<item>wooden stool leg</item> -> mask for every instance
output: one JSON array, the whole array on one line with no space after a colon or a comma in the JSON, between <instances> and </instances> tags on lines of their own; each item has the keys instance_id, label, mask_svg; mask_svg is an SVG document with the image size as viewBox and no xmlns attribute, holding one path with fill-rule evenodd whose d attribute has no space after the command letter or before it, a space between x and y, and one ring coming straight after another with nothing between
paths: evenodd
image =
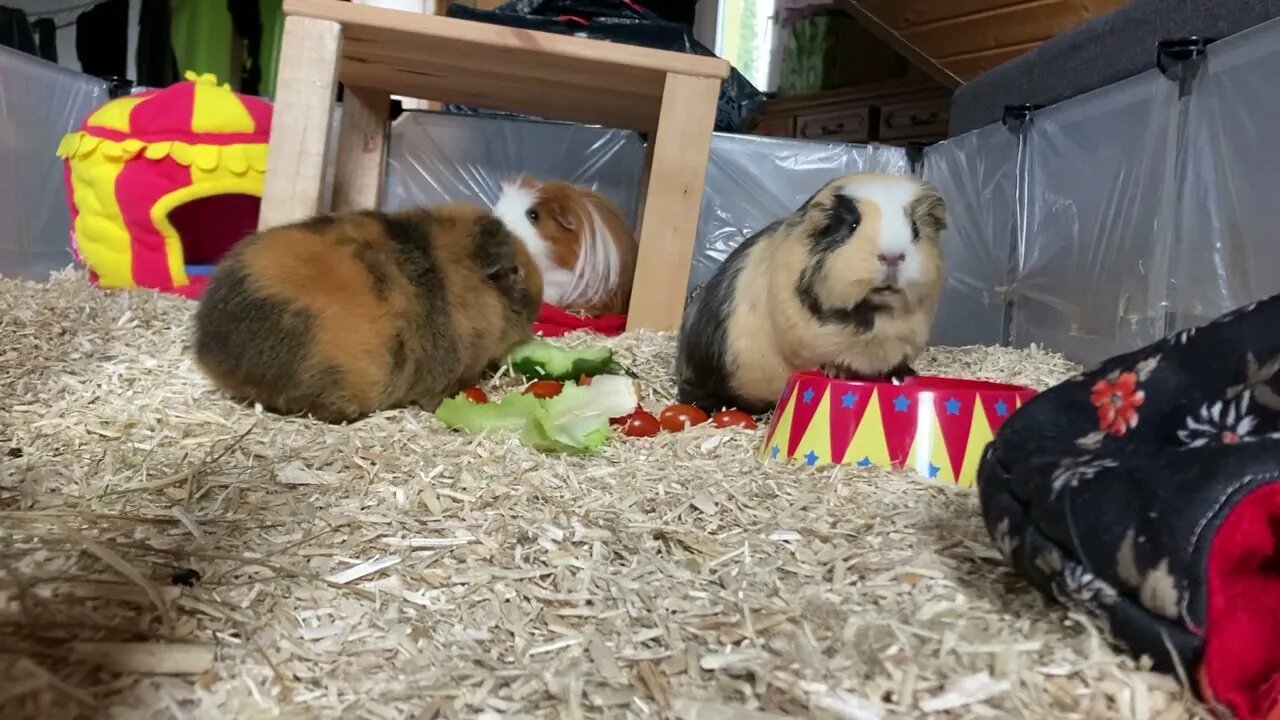
<instances>
[{"instance_id":1,"label":"wooden stool leg","mask_svg":"<svg viewBox=\"0 0 1280 720\"><path fill-rule=\"evenodd\" d=\"M284 25L263 195L257 228L263 229L308 218L323 211L324 169L329 139L330 119L334 105L342 41L342 26L336 22L297 16L287 16Z\"/></svg>"},{"instance_id":2,"label":"wooden stool leg","mask_svg":"<svg viewBox=\"0 0 1280 720\"><path fill-rule=\"evenodd\" d=\"M338 141L333 193L333 209L337 211L379 209L385 169L390 97L388 93L374 89L346 86L344 96L342 118Z\"/></svg>"},{"instance_id":3,"label":"wooden stool leg","mask_svg":"<svg viewBox=\"0 0 1280 720\"><path fill-rule=\"evenodd\" d=\"M627 329L677 330L681 321L695 242L721 80L669 73L666 80L657 131L651 136L652 150L638 240L639 244L632 296L628 313Z\"/></svg>"}]
</instances>

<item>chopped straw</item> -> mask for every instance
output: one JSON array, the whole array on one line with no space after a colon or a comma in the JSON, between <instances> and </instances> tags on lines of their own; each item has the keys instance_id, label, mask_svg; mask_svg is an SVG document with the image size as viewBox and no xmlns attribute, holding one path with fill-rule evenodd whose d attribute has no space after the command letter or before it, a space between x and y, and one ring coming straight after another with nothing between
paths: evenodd
<instances>
[{"instance_id":1,"label":"chopped straw","mask_svg":"<svg viewBox=\"0 0 1280 720\"><path fill-rule=\"evenodd\" d=\"M92 287L75 271L62 271L45 284L0 279L0 717L73 718L92 708L103 716L206 718L758 718L1172 718L1209 717L1172 676L1158 675L1110 649L1101 627L1041 598L1002 564L982 525L975 493L877 469L763 466L752 456L763 432L702 427L649 439L618 438L592 458L540 454L511 437L458 435L416 409L388 412L346 427L264 414L222 398L193 365L189 342L192 302L148 291L106 292ZM1060 357L1037 349L933 348L918 365L924 371L1048 386L1078 370ZM608 342L642 379L645 406L655 410L673 397L671 334L632 333ZM579 335L565 343L601 342Z\"/></svg>"}]
</instances>

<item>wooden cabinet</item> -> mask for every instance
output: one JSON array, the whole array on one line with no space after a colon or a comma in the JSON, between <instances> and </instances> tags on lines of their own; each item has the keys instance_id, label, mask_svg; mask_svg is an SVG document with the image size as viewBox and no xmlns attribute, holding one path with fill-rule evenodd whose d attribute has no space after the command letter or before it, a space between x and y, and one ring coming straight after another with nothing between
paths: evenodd
<instances>
[{"instance_id":1,"label":"wooden cabinet","mask_svg":"<svg viewBox=\"0 0 1280 720\"><path fill-rule=\"evenodd\" d=\"M860 105L832 111L801 115L796 118L796 130L794 136L801 139L822 140L845 142L867 142L872 138L878 118L876 107L869 105Z\"/></svg>"},{"instance_id":2,"label":"wooden cabinet","mask_svg":"<svg viewBox=\"0 0 1280 720\"><path fill-rule=\"evenodd\" d=\"M890 144L906 144L910 142L934 142L947 137L951 94L949 90L925 80L878 84L800 96L773 99L767 105L760 123L752 134L803 139L858 143L879 142Z\"/></svg>"},{"instance_id":3,"label":"wooden cabinet","mask_svg":"<svg viewBox=\"0 0 1280 720\"><path fill-rule=\"evenodd\" d=\"M904 140L916 140L946 136L948 131L950 100L943 98L933 98L924 100L917 100L887 104L880 109L879 140L883 141Z\"/></svg>"}]
</instances>

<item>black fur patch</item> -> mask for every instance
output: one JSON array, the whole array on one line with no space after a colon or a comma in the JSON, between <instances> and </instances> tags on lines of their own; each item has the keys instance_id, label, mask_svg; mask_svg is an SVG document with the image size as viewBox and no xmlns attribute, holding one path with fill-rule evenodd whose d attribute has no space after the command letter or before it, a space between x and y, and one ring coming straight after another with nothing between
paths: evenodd
<instances>
[{"instance_id":1,"label":"black fur patch","mask_svg":"<svg viewBox=\"0 0 1280 720\"><path fill-rule=\"evenodd\" d=\"M899 380L918 375L914 368L904 359L887 373L888 378L892 380Z\"/></svg>"},{"instance_id":2,"label":"black fur patch","mask_svg":"<svg viewBox=\"0 0 1280 720\"><path fill-rule=\"evenodd\" d=\"M376 297L380 300L386 300L389 295L392 276L393 271L392 261L382 249L372 243L362 241L354 244L353 253L357 261L361 263L369 277L371 287Z\"/></svg>"},{"instance_id":3,"label":"black fur patch","mask_svg":"<svg viewBox=\"0 0 1280 720\"><path fill-rule=\"evenodd\" d=\"M375 220L381 225L387 239L398 248L415 247L427 248L430 239L430 230L425 223L413 215L401 213L391 214L374 211L366 211L365 214Z\"/></svg>"},{"instance_id":4,"label":"black fur patch","mask_svg":"<svg viewBox=\"0 0 1280 720\"><path fill-rule=\"evenodd\" d=\"M515 243L519 242L496 216L486 216L477 220L473 256L485 273L487 278L499 291L512 307L524 309L532 306L533 300L527 285L522 278L516 255Z\"/></svg>"},{"instance_id":5,"label":"black fur patch","mask_svg":"<svg viewBox=\"0 0 1280 720\"><path fill-rule=\"evenodd\" d=\"M430 242L432 227L436 217L429 215L396 214L392 215L378 213L378 218L395 249L395 265L414 289L418 308L415 316L405 320L422 330L414 341L418 344L419 354L428 358L439 366L438 371L445 372L460 366L461 357L450 319L450 311L445 292L444 279ZM407 361L409 341L405 341L402 351ZM394 359L396 352L395 346L388 348Z\"/></svg>"},{"instance_id":6,"label":"black fur patch","mask_svg":"<svg viewBox=\"0 0 1280 720\"><path fill-rule=\"evenodd\" d=\"M841 193L833 196L830 206L825 210L825 222L811 237L812 252L815 257L827 255L844 245L856 231L862 220L861 212L855 200Z\"/></svg>"},{"instance_id":7,"label":"black fur patch","mask_svg":"<svg viewBox=\"0 0 1280 720\"><path fill-rule=\"evenodd\" d=\"M842 193L833 197L830 208L826 210L825 222L810 238L811 245L810 260L798 279L796 286L797 296L807 311L823 324L836 324L849 326L862 333L870 332L873 328L878 315L890 310L889 306L871 297L864 298L851 307L828 307L823 304L817 293L816 287L831 253L845 245L856 231L862 220L856 201Z\"/></svg>"},{"instance_id":8,"label":"black fur patch","mask_svg":"<svg viewBox=\"0 0 1280 720\"><path fill-rule=\"evenodd\" d=\"M393 338L391 343L390 356L393 371L404 368L407 363L407 351L405 341L402 335L398 333Z\"/></svg>"},{"instance_id":9,"label":"black fur patch","mask_svg":"<svg viewBox=\"0 0 1280 720\"><path fill-rule=\"evenodd\" d=\"M473 256L485 273L491 276L514 270L516 266L515 252L511 244L512 238L504 224L495 216L484 216L476 220L475 243L473 249Z\"/></svg>"},{"instance_id":10,"label":"black fur patch","mask_svg":"<svg viewBox=\"0 0 1280 720\"><path fill-rule=\"evenodd\" d=\"M257 387L282 388L297 386L297 376L309 363L315 320L311 311L260 294L251 286L242 261L235 257L220 267L204 292L195 316L196 333L195 350L203 362L225 374ZM341 369L332 368L334 386L341 386Z\"/></svg>"},{"instance_id":11,"label":"black fur patch","mask_svg":"<svg viewBox=\"0 0 1280 720\"><path fill-rule=\"evenodd\" d=\"M739 397L732 391L728 352L728 326L732 311L737 301L738 283L751 249L761 238L778 230L784 221L777 221L748 238L730 253L708 282L703 285L687 307L679 334L676 360L677 394L679 400L696 406L710 413L726 407L734 407L752 414L767 412L773 405L758 406Z\"/></svg>"},{"instance_id":12,"label":"black fur patch","mask_svg":"<svg viewBox=\"0 0 1280 720\"><path fill-rule=\"evenodd\" d=\"M902 360L893 368L881 375L863 375L842 364L834 363L824 367L824 372L830 377L846 380L871 381L899 381L909 377L917 375L916 371L908 364L906 360Z\"/></svg>"}]
</instances>

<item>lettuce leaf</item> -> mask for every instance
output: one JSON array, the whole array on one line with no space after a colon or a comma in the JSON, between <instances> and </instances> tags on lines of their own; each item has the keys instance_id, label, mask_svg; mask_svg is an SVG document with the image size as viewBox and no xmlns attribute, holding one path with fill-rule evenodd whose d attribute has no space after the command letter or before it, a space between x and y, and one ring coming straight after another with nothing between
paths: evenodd
<instances>
[{"instance_id":1,"label":"lettuce leaf","mask_svg":"<svg viewBox=\"0 0 1280 720\"><path fill-rule=\"evenodd\" d=\"M561 393L553 398L539 399L527 394L516 392L508 394L499 401L480 404L474 403L461 394L443 401L435 413L436 417L450 428L474 434L486 432L519 432L522 442L536 449L547 452L589 453L598 451L613 435L608 420L631 413L639 403L638 391L633 378L619 375L596 375L590 385L582 386L569 382L563 384Z\"/></svg>"}]
</instances>

